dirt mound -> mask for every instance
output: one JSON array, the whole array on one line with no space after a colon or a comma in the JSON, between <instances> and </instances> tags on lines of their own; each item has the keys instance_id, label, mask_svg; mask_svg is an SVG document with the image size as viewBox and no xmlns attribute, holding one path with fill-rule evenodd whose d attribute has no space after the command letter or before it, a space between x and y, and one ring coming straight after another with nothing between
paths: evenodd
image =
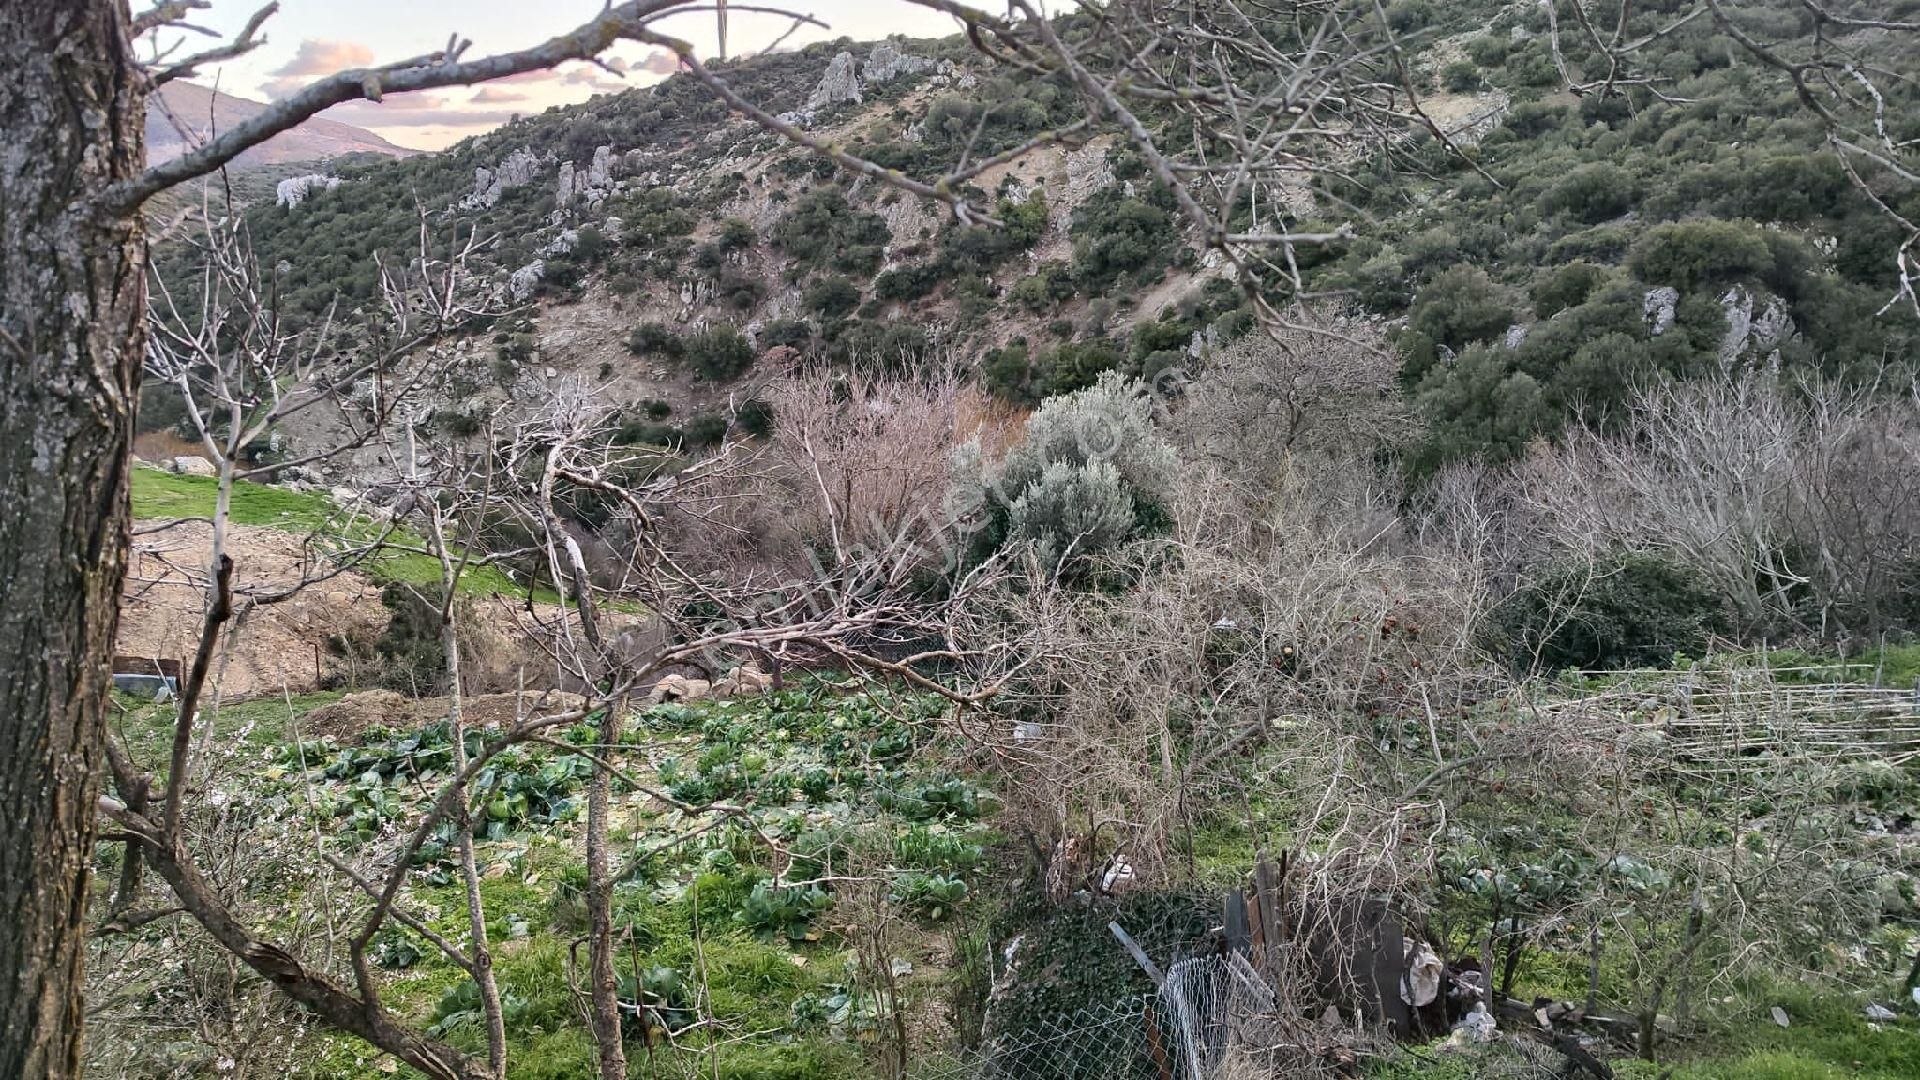
<instances>
[{"instance_id":1,"label":"dirt mound","mask_svg":"<svg viewBox=\"0 0 1920 1080\"><path fill-rule=\"evenodd\" d=\"M301 735L310 738L329 738L341 743L352 742L369 727L384 726L405 728L413 726L417 702L391 690L378 689L347 694L336 702L314 709L301 720Z\"/></svg>"},{"instance_id":2,"label":"dirt mound","mask_svg":"<svg viewBox=\"0 0 1920 1080\"><path fill-rule=\"evenodd\" d=\"M299 535L270 528L229 524L225 548L234 561L236 615L209 678L226 700L317 689L336 664L327 643L334 636L371 642L388 624L390 615L380 602L378 586L363 574L345 572L312 585L285 601L246 609L245 598L291 587L316 566L314 554L305 548ZM114 651L118 654L186 662L192 657L203 624L204 582L211 551L212 525L202 521L180 521L135 537Z\"/></svg>"},{"instance_id":3,"label":"dirt mound","mask_svg":"<svg viewBox=\"0 0 1920 1080\"><path fill-rule=\"evenodd\" d=\"M391 690L378 689L347 694L338 701L311 711L302 722L302 735L311 738L330 738L340 743L354 742L370 727L409 729L446 717L450 699L443 697L412 699ZM464 702L466 723L475 728L500 728L524 716L547 716L582 709L587 700L582 695L557 691L522 691L511 693L471 695Z\"/></svg>"}]
</instances>

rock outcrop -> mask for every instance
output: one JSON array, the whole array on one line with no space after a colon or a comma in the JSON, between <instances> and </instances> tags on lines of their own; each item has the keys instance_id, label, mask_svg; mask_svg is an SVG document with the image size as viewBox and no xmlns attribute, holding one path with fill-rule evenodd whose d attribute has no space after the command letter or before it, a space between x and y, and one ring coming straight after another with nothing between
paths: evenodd
<instances>
[{"instance_id":1,"label":"rock outcrop","mask_svg":"<svg viewBox=\"0 0 1920 1080\"><path fill-rule=\"evenodd\" d=\"M890 42L881 42L875 45L864 62L857 61L852 52L842 51L831 59L820 81L800 109L780 114L779 119L803 127L811 126L825 112L839 105L864 103L864 87L890 82L900 78L935 72L945 79L954 79L955 70L950 62L902 52Z\"/></svg>"},{"instance_id":2,"label":"rock outcrop","mask_svg":"<svg viewBox=\"0 0 1920 1080\"><path fill-rule=\"evenodd\" d=\"M307 174L282 180L275 186L277 204L290 210L295 208L315 191L330 190L342 184L341 178L320 174Z\"/></svg>"},{"instance_id":3,"label":"rock outcrop","mask_svg":"<svg viewBox=\"0 0 1920 1080\"><path fill-rule=\"evenodd\" d=\"M862 88L853 54L843 51L832 58L820 82L809 97L803 110L812 113L844 103L859 103L863 101Z\"/></svg>"},{"instance_id":4,"label":"rock outcrop","mask_svg":"<svg viewBox=\"0 0 1920 1080\"><path fill-rule=\"evenodd\" d=\"M928 57L901 53L891 42L881 42L875 45L861 69L862 77L869 83L885 83L899 77L922 74L935 69L935 61Z\"/></svg>"},{"instance_id":5,"label":"rock outcrop","mask_svg":"<svg viewBox=\"0 0 1920 1080\"><path fill-rule=\"evenodd\" d=\"M1677 289L1669 286L1659 286L1647 291L1643 298L1643 314L1652 336L1661 336L1674 324L1679 296Z\"/></svg>"},{"instance_id":6,"label":"rock outcrop","mask_svg":"<svg viewBox=\"0 0 1920 1080\"><path fill-rule=\"evenodd\" d=\"M571 161L561 161L556 181L556 201L559 206L566 206L578 199L584 199L591 205L596 205L612 193L614 186L612 175L612 145L597 146L587 169L580 169Z\"/></svg>"},{"instance_id":7,"label":"rock outcrop","mask_svg":"<svg viewBox=\"0 0 1920 1080\"><path fill-rule=\"evenodd\" d=\"M1719 359L1725 365L1745 355L1770 358L1777 348L1794 334L1795 328L1785 302L1776 296L1768 295L1756 311L1757 297L1744 286L1735 285L1719 298L1726 320L1726 330L1719 347Z\"/></svg>"},{"instance_id":8,"label":"rock outcrop","mask_svg":"<svg viewBox=\"0 0 1920 1080\"><path fill-rule=\"evenodd\" d=\"M500 163L496 169L477 167L475 171L475 183L472 192L461 201L462 209L493 207L507 191L534 182L541 170L541 160L525 147L516 150Z\"/></svg>"},{"instance_id":9,"label":"rock outcrop","mask_svg":"<svg viewBox=\"0 0 1920 1080\"><path fill-rule=\"evenodd\" d=\"M507 288L509 296L516 302L523 302L531 298L544 276L545 270L544 261L540 259L535 260L515 270L509 278Z\"/></svg>"}]
</instances>

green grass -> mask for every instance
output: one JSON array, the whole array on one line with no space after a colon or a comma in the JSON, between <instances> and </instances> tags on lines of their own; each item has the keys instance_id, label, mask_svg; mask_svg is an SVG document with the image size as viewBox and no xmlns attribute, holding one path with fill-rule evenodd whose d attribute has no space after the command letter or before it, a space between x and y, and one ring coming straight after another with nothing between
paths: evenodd
<instances>
[{"instance_id":1,"label":"green grass","mask_svg":"<svg viewBox=\"0 0 1920 1080\"><path fill-rule=\"evenodd\" d=\"M1864 1001L1836 993L1819 993L1810 987L1790 983L1765 990L1749 990L1741 995L1747 1006L1726 1020L1723 1030L1707 1043L1712 1048L1693 1061L1677 1054L1674 1080L1796 1080L1842 1076L1873 1080L1900 1080L1920 1076L1920 1022L1912 1017L1910 1003L1906 1015L1873 1031L1863 1013ZM1621 1076L1652 1079L1661 1071L1638 1063ZM1776 1005L1787 1011L1790 1026L1782 1029L1773 1022L1767 1009ZM1898 1010L1899 999L1888 997L1881 1002Z\"/></svg>"},{"instance_id":2,"label":"green grass","mask_svg":"<svg viewBox=\"0 0 1920 1080\"><path fill-rule=\"evenodd\" d=\"M1864 1000L1793 983L1767 988L1747 988L1710 1029L1685 1042L1663 1044L1658 1063L1620 1055L1610 1062L1620 1080L1798 1080L1907 1080L1920 1075L1920 1023L1908 1008L1901 1018L1873 1030L1863 1015ZM1503 1048L1451 1048L1436 1045L1399 1051L1373 1064L1366 1074L1374 1080L1445 1080L1522 1075ZM1779 1028L1768 1011L1776 1004L1788 1013L1790 1027ZM1897 1009L1901 999L1889 995L1880 1001Z\"/></svg>"},{"instance_id":3,"label":"green grass","mask_svg":"<svg viewBox=\"0 0 1920 1080\"><path fill-rule=\"evenodd\" d=\"M228 745L238 738L247 746L265 749L284 745L291 740L289 701L276 695L239 702L224 703L216 711L208 707L201 711L201 722L213 724L212 739L220 745ZM116 693L114 700L121 708L110 720L136 763L155 771L157 778L164 779L175 720L174 702L157 703L131 695ZM301 716L344 695L337 690L293 695L290 701L293 716Z\"/></svg>"},{"instance_id":4,"label":"green grass","mask_svg":"<svg viewBox=\"0 0 1920 1080\"><path fill-rule=\"evenodd\" d=\"M336 536L343 541L369 540L378 534L366 522L350 525L328 495L235 480L230 505L230 520L238 524ZM132 515L137 520L211 519L216 509L218 481L212 477L176 475L152 468L136 468L131 481ZM439 560L419 552L381 551L361 566L374 579L437 589L441 579ZM527 591L495 566L467 566L458 584L461 592L475 596L520 595ZM424 543L416 533L397 529L391 538L394 543L412 546ZM534 589L534 600L545 603L559 603L559 595L548 589Z\"/></svg>"},{"instance_id":5,"label":"green grass","mask_svg":"<svg viewBox=\"0 0 1920 1080\"><path fill-rule=\"evenodd\" d=\"M1913 688L1920 679L1920 643L1903 645L1878 645L1847 657L1796 649L1775 649L1765 653L1764 663L1773 668L1804 669L1789 672L1782 677L1790 681L1815 683L1836 682L1871 684L1877 680L1880 686L1903 689ZM1759 653L1752 653L1745 656L1755 667L1763 661Z\"/></svg>"},{"instance_id":6,"label":"green grass","mask_svg":"<svg viewBox=\"0 0 1920 1080\"><path fill-rule=\"evenodd\" d=\"M338 513L330 498L317 492L302 492L239 480L234 483L230 509L231 520L240 524L306 531L319 528ZM177 475L151 468L136 468L131 481L132 514L136 520L163 520L189 518L211 519L216 506L217 478Z\"/></svg>"},{"instance_id":7,"label":"green grass","mask_svg":"<svg viewBox=\"0 0 1920 1080\"><path fill-rule=\"evenodd\" d=\"M820 1080L874 1076L866 1058L873 1019L859 1011L833 1020L832 1007L858 979L838 908L821 914L805 939L743 919L745 900L777 861L743 826L729 826L692 839L652 859L646 873L614 889L614 918L621 938L620 973L673 969L689 986L704 977L709 1006L728 1026L714 1047L700 1033L685 1035L679 1047L631 1039L627 1054L651 1075ZM919 801L892 802L953 775L938 740L902 742L903 716L926 718L942 710L939 700L906 693L885 701L838 692L830 680L801 676L784 693L739 701L663 707L633 718L634 745L670 739L685 782L726 783L729 797L748 805L758 825L805 850L813 830L834 827L848 852L861 851L889 867L896 837L909 829L985 843L984 830L961 815L926 821L912 819ZM495 966L507 1010L511 1077L557 1078L592 1075L594 1050L581 1018L568 957L584 934L577 818L522 828L476 844ZM467 975L413 933L389 930L419 950L410 966L382 972L384 1004L419 1028L435 1022L444 996L465 986ZM401 900L437 932L459 941L468 933L464 891L450 862L425 864ZM322 1034L297 1075L329 1079L372 1075L376 1056L363 1045ZM690 823L615 789L628 813L615 846L617 855L682 833ZM894 934L895 948L919 962L950 925L921 923L905 912ZM329 777L317 768L309 774L322 814L336 813L364 777ZM829 788L814 793L740 778L830 768ZM946 992L943 971L926 962L909 997L939 1006ZM482 1028L466 1020L445 1033L444 1039L470 1053L484 1053ZM556 755L531 749L497 760L499 775L526 771ZM260 718L256 724L265 740L291 729ZM260 783L293 784L298 775L273 776L262 770ZM151 741L164 754L164 727L155 721ZM406 793L411 780L387 785Z\"/></svg>"}]
</instances>

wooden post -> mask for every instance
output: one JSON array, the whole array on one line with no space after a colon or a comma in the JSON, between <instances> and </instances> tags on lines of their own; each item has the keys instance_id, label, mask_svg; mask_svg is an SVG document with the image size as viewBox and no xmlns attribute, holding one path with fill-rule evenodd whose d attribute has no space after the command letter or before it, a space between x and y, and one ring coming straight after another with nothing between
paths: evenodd
<instances>
[{"instance_id":1,"label":"wooden post","mask_svg":"<svg viewBox=\"0 0 1920 1080\"><path fill-rule=\"evenodd\" d=\"M1151 980L1157 990L1164 988L1165 976L1149 957L1141 946L1116 922L1109 922L1108 928Z\"/></svg>"},{"instance_id":2,"label":"wooden post","mask_svg":"<svg viewBox=\"0 0 1920 1080\"><path fill-rule=\"evenodd\" d=\"M1172 1064L1166 1052L1162 1036L1155 1013L1155 1002L1150 1000L1144 1007L1144 1019L1148 1050L1151 1061L1155 1067L1158 1080L1175 1080Z\"/></svg>"},{"instance_id":3,"label":"wooden post","mask_svg":"<svg viewBox=\"0 0 1920 1080\"><path fill-rule=\"evenodd\" d=\"M1247 900L1243 890L1235 889L1226 892L1223 926L1227 947L1230 951L1247 954L1251 944Z\"/></svg>"}]
</instances>

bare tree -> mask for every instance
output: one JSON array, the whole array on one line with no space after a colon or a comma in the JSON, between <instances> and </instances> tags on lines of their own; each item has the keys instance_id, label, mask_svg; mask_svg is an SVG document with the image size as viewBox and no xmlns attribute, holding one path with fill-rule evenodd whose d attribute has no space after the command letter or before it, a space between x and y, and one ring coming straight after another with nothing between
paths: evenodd
<instances>
[{"instance_id":1,"label":"bare tree","mask_svg":"<svg viewBox=\"0 0 1920 1080\"><path fill-rule=\"evenodd\" d=\"M1702 576L1748 630L1801 630L1827 636L1880 629L1892 579L1920 542L1915 504L1895 477L1914 467L1915 400L1872 384L1851 388L1827 381L1789 382L1762 372L1739 372L1641 392L1617 435L1576 428L1556 447L1539 446L1516 470L1519 513L1534 522L1552 554L1595 558L1610 550L1648 550L1666 553Z\"/></svg>"},{"instance_id":2,"label":"bare tree","mask_svg":"<svg viewBox=\"0 0 1920 1080\"><path fill-rule=\"evenodd\" d=\"M793 546L812 551L829 564L845 563L882 553L910 564L937 563L951 555L957 527L946 491L954 449L978 435L986 422L983 395L950 371L919 379L835 373L822 369L775 381L766 394L776 417L771 453L787 496L781 500L783 520L794 535Z\"/></svg>"}]
</instances>

